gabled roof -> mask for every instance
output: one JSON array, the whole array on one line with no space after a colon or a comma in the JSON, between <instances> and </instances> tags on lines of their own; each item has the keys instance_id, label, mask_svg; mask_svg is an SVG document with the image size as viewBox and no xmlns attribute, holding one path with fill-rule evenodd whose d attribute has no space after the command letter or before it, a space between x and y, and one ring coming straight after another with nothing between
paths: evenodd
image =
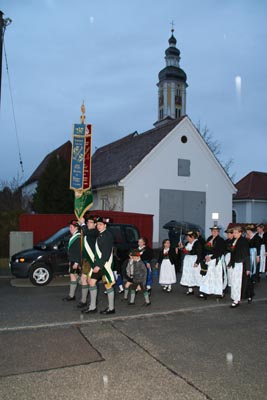
<instances>
[{"instance_id":1,"label":"gabled roof","mask_svg":"<svg viewBox=\"0 0 267 400\"><path fill-rule=\"evenodd\" d=\"M130 171L137 166L148 153L185 117L182 117L154 128L141 134L135 132L128 135L121 139L100 148L95 152L92 158L92 186L93 188L116 184L122 179L129 174Z\"/></svg>"},{"instance_id":2,"label":"gabled roof","mask_svg":"<svg viewBox=\"0 0 267 400\"><path fill-rule=\"evenodd\" d=\"M70 163L72 145L70 141L68 141L47 155L29 178L23 185L24 186L28 185L39 180L41 176L45 170L49 162L53 156L58 155L69 163Z\"/></svg>"},{"instance_id":3,"label":"gabled roof","mask_svg":"<svg viewBox=\"0 0 267 400\"><path fill-rule=\"evenodd\" d=\"M234 195L234 200L248 199L263 200L267 200L267 173L262 172L258 172L252 171L238 182L236 184L237 192L235 196Z\"/></svg>"}]
</instances>

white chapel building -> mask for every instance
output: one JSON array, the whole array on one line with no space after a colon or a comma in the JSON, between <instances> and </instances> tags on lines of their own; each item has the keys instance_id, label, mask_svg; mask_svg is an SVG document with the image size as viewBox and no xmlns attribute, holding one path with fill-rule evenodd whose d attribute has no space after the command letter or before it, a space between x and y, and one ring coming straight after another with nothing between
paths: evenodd
<instances>
[{"instance_id":1,"label":"white chapel building","mask_svg":"<svg viewBox=\"0 0 267 400\"><path fill-rule=\"evenodd\" d=\"M219 214L218 223L224 230L232 220L232 199L237 190L231 180L204 140L200 133L186 114L186 99L187 77L185 73L180 67L180 52L176 45L176 40L172 33L169 42L169 46L165 52L166 67L159 72L158 93L158 119L153 129L140 134L135 132L96 150L92 158L92 185L94 197L93 209L100 209L153 214L153 245L158 246L169 234L162 226L171 220L191 222L201 226L207 236L210 232L209 228L213 225L212 214Z\"/></svg>"}]
</instances>

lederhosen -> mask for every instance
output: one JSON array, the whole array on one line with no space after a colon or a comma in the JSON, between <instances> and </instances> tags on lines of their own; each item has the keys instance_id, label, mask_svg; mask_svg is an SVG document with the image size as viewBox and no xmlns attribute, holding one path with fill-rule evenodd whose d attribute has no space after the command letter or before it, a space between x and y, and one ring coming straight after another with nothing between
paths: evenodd
<instances>
[{"instance_id":1,"label":"lederhosen","mask_svg":"<svg viewBox=\"0 0 267 400\"><path fill-rule=\"evenodd\" d=\"M82 254L83 258L82 263L82 273L90 277L92 273L92 268L95 258L95 244L98 233L97 229L88 229L86 225L82 225L83 237L83 243Z\"/></svg>"}]
</instances>

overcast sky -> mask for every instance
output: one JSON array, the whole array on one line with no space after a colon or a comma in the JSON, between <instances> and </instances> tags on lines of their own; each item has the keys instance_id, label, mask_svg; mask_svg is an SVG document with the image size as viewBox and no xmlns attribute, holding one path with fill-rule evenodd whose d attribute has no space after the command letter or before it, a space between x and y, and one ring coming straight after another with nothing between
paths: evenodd
<instances>
[{"instance_id":1,"label":"overcast sky","mask_svg":"<svg viewBox=\"0 0 267 400\"><path fill-rule=\"evenodd\" d=\"M85 100L87 123L93 123L93 148L100 147L137 130L139 134L151 128L157 119L157 91L158 73L165 65L164 55L171 32L171 21L174 21L175 36L181 53L180 67L187 73L187 113L195 125L200 121L202 127L207 126L215 139L221 144L221 157L224 162L235 159L230 172L235 175L235 183L251 171L267 172L267 142L266 138L267 116L267 75L266 71L267 15L267 0L167 0L158 2L154 0L75 0L0 0L0 10L4 12L4 18L11 18L12 22L5 30L5 44L17 131L14 122L5 58L3 56L2 79L2 93L0 115L0 183L17 178L22 182L28 178L47 154L72 138L72 123L79 123L81 103ZM19 161L20 150L24 171L23 175Z\"/></svg>"}]
</instances>

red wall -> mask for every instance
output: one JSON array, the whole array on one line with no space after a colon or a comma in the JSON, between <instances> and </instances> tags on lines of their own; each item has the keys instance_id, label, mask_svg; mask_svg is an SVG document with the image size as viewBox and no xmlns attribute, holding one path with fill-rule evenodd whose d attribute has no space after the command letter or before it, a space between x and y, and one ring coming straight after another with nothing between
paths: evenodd
<instances>
[{"instance_id":1,"label":"red wall","mask_svg":"<svg viewBox=\"0 0 267 400\"><path fill-rule=\"evenodd\" d=\"M33 231L33 236L34 244L45 239L63 227L68 225L71 219L75 218L74 214L21 214L19 223L20 231ZM146 237L150 246L152 246L153 224L153 215L149 214L132 213L111 211L96 210L92 210L92 214L110 218L110 222L116 223L133 224L138 228L140 235Z\"/></svg>"}]
</instances>

